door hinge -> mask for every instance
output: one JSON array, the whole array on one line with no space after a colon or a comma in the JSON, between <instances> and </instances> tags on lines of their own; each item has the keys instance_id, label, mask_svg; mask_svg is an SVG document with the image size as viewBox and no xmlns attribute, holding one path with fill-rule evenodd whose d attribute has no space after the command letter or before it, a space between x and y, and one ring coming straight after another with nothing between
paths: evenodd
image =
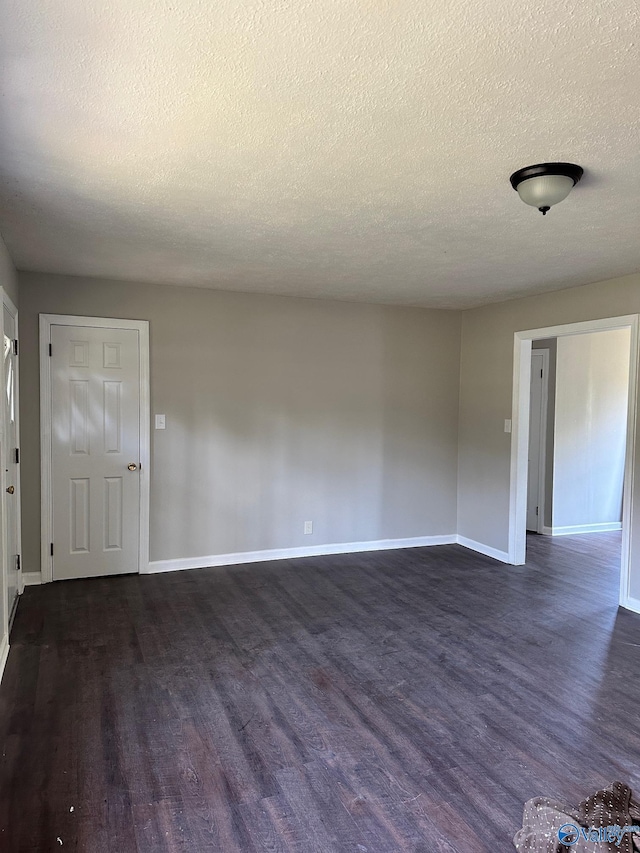
<instances>
[{"instance_id":1,"label":"door hinge","mask_svg":"<svg viewBox=\"0 0 640 853\"><path fill-rule=\"evenodd\" d=\"M19 448L15 448L15 463L18 464L19 464L20 460L20 452Z\"/></svg>"},{"instance_id":2,"label":"door hinge","mask_svg":"<svg viewBox=\"0 0 640 853\"><path fill-rule=\"evenodd\" d=\"M54 552L54 546L52 542L50 545L50 556L52 556L53 558Z\"/></svg>"},{"instance_id":3,"label":"door hinge","mask_svg":"<svg viewBox=\"0 0 640 853\"><path fill-rule=\"evenodd\" d=\"M14 339L13 344L13 349L14 355L18 355L18 339Z\"/></svg>"},{"instance_id":4,"label":"door hinge","mask_svg":"<svg viewBox=\"0 0 640 853\"><path fill-rule=\"evenodd\" d=\"M21 558L19 554L17 555L16 556L16 568L19 573L21 570Z\"/></svg>"},{"instance_id":5,"label":"door hinge","mask_svg":"<svg viewBox=\"0 0 640 853\"><path fill-rule=\"evenodd\" d=\"M49 343L49 355L51 358L52 354L52 345L53 344Z\"/></svg>"},{"instance_id":6,"label":"door hinge","mask_svg":"<svg viewBox=\"0 0 640 853\"><path fill-rule=\"evenodd\" d=\"M543 369L541 369L541 378L543 378Z\"/></svg>"},{"instance_id":7,"label":"door hinge","mask_svg":"<svg viewBox=\"0 0 640 853\"><path fill-rule=\"evenodd\" d=\"M536 507L536 516L538 516L539 512L539 507Z\"/></svg>"}]
</instances>

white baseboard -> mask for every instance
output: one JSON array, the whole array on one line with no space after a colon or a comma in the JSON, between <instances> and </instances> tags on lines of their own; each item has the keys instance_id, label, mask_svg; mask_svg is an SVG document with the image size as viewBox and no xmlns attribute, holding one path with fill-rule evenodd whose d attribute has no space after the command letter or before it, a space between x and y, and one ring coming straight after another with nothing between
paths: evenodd
<instances>
[{"instance_id":1,"label":"white baseboard","mask_svg":"<svg viewBox=\"0 0 640 853\"><path fill-rule=\"evenodd\" d=\"M549 531L548 535L556 536L571 535L611 531L618 531L622 530L622 524L619 522L612 522L608 523L598 523L582 525L564 526L559 527L555 526L551 528L543 528L543 532Z\"/></svg>"},{"instance_id":2,"label":"white baseboard","mask_svg":"<svg viewBox=\"0 0 640 853\"><path fill-rule=\"evenodd\" d=\"M542 535L552 536L553 534L553 528L545 525L543 525L541 533L542 533Z\"/></svg>"},{"instance_id":3,"label":"white baseboard","mask_svg":"<svg viewBox=\"0 0 640 853\"><path fill-rule=\"evenodd\" d=\"M1 682L5 667L9 651L9 647L8 636L5 634L0 641L0 682Z\"/></svg>"},{"instance_id":4,"label":"white baseboard","mask_svg":"<svg viewBox=\"0 0 640 853\"><path fill-rule=\"evenodd\" d=\"M640 614L640 599L628 597L625 601L620 603L620 606L633 612Z\"/></svg>"},{"instance_id":5,"label":"white baseboard","mask_svg":"<svg viewBox=\"0 0 640 853\"><path fill-rule=\"evenodd\" d=\"M474 540L458 535L456 538L458 544L462 546L505 563L511 563L508 552L502 551Z\"/></svg>"},{"instance_id":6,"label":"white baseboard","mask_svg":"<svg viewBox=\"0 0 640 853\"><path fill-rule=\"evenodd\" d=\"M455 544L457 540L455 534L419 537L403 539L392 539L308 546L292 548L221 554L200 557L182 558L169 560L151 561L146 569L141 570L140 574L151 574L171 571L234 565L249 563L317 556L321 556L416 547L426 547L447 544Z\"/></svg>"},{"instance_id":7,"label":"white baseboard","mask_svg":"<svg viewBox=\"0 0 640 853\"><path fill-rule=\"evenodd\" d=\"M23 573L22 577L24 586L40 585L42 583L42 579L41 572L31 572Z\"/></svg>"}]
</instances>

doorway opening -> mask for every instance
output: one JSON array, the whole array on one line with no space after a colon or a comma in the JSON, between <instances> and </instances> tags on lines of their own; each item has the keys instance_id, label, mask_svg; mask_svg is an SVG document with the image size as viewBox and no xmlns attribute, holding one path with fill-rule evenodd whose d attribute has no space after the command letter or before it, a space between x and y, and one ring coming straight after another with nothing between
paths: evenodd
<instances>
[{"instance_id":1,"label":"doorway opening","mask_svg":"<svg viewBox=\"0 0 640 853\"><path fill-rule=\"evenodd\" d=\"M527 509L526 528L528 532L544 533L547 498L547 487L549 483L547 464L547 458L552 458L552 449L553 435L549 436L549 427L553 424L554 400L551 367L555 365L552 341L547 340L544 347L539 346L538 340L532 343L531 364L528 472L527 489Z\"/></svg>"},{"instance_id":2,"label":"doorway opening","mask_svg":"<svg viewBox=\"0 0 640 853\"><path fill-rule=\"evenodd\" d=\"M640 609L638 597L631 594L630 582L634 458L636 443L638 355L638 315L627 316L524 331L515 334L514 361L509 536L509 563L520 565L526 561L526 530L551 536L622 529L619 604L630 609ZM555 378L553 369L562 358L562 367ZM600 411L594 403L599 395ZM595 333L612 332L607 337Z\"/></svg>"}]
</instances>

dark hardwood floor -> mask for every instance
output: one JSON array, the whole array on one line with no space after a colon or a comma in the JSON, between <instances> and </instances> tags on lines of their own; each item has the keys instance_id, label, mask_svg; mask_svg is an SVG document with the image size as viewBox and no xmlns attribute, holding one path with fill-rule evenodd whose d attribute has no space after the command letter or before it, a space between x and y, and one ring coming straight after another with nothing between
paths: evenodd
<instances>
[{"instance_id":1,"label":"dark hardwood floor","mask_svg":"<svg viewBox=\"0 0 640 853\"><path fill-rule=\"evenodd\" d=\"M455 546L338 556L150 576L63 582L25 590L15 622L10 655L0 691L0 850L7 852L155 853L161 851L340 853L498 853L509 850L527 799L540 793L573 803L616 778L640 789L640 616L618 610L619 534L556 538L529 536L527 567L508 567Z\"/></svg>"}]
</instances>

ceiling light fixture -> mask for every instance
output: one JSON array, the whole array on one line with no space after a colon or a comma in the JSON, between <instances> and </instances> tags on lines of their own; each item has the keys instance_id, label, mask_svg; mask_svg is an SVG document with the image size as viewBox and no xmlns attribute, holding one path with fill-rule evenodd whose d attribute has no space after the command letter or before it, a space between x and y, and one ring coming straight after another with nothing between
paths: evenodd
<instances>
[{"instance_id":1,"label":"ceiling light fixture","mask_svg":"<svg viewBox=\"0 0 640 853\"><path fill-rule=\"evenodd\" d=\"M583 169L579 166L571 163L556 162L533 165L523 168L513 173L510 178L510 182L521 198L526 204L537 207L544 216L552 205L559 203L567 197L571 190L580 180L583 174Z\"/></svg>"}]
</instances>

